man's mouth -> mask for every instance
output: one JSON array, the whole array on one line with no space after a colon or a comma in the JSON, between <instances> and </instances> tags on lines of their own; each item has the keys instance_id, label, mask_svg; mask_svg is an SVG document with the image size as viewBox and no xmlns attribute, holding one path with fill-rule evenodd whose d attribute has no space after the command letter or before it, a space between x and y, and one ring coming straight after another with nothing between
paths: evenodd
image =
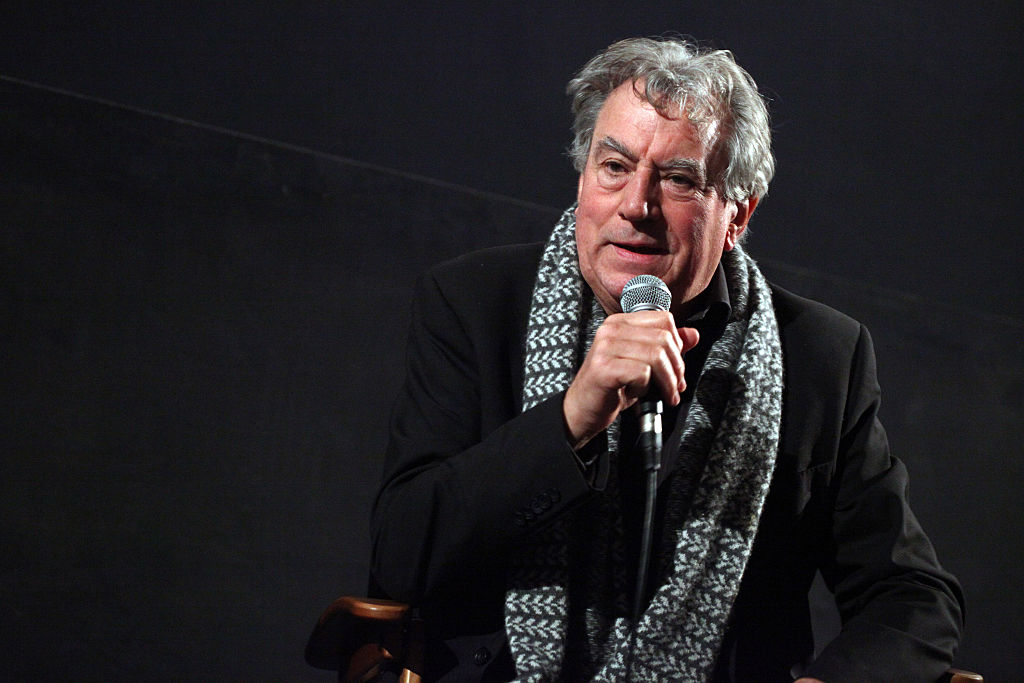
<instances>
[{"instance_id":1,"label":"man's mouth","mask_svg":"<svg viewBox=\"0 0 1024 683\"><path fill-rule=\"evenodd\" d=\"M647 245L620 243L613 243L616 248L641 255L663 255L668 252L663 248L652 245Z\"/></svg>"}]
</instances>

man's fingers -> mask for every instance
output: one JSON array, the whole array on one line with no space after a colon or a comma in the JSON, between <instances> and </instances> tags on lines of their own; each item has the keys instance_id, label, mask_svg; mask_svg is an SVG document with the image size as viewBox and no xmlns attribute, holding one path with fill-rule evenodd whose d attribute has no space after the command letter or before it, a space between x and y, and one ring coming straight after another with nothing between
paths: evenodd
<instances>
[{"instance_id":1,"label":"man's fingers","mask_svg":"<svg viewBox=\"0 0 1024 683\"><path fill-rule=\"evenodd\" d=\"M650 330L636 338L613 338L608 340L598 349L591 349L594 355L593 364L599 368L603 365L625 359L631 362L627 365L621 365L608 375L610 383L606 386L628 386L630 396L641 396L656 389L673 405L677 404L680 386L684 384L684 367L682 356L668 332L659 330Z\"/></svg>"},{"instance_id":2,"label":"man's fingers","mask_svg":"<svg viewBox=\"0 0 1024 683\"><path fill-rule=\"evenodd\" d=\"M695 347L699 341L699 333L696 329L688 327L677 328L677 332L681 340L681 348L684 353Z\"/></svg>"},{"instance_id":3,"label":"man's fingers","mask_svg":"<svg viewBox=\"0 0 1024 683\"><path fill-rule=\"evenodd\" d=\"M683 354L697 344L700 335L693 328L677 328L669 312L648 311L609 316L598 330L593 344L579 372L567 392L563 407L567 427L576 448L607 427L619 413L644 396L653 393L662 397L671 406L680 404L680 395L686 388Z\"/></svg>"},{"instance_id":4,"label":"man's fingers","mask_svg":"<svg viewBox=\"0 0 1024 683\"><path fill-rule=\"evenodd\" d=\"M641 311L627 314L617 314L610 316L606 319L605 325L610 325L611 329L626 330L632 330L653 329L662 330L669 334L675 346L682 352L685 348L685 343L674 323L670 313L662 311Z\"/></svg>"},{"instance_id":5,"label":"man's fingers","mask_svg":"<svg viewBox=\"0 0 1024 683\"><path fill-rule=\"evenodd\" d=\"M563 401L563 415L568 433L574 448L578 450L595 435L607 428L619 413L636 402L638 396L642 396L650 378L650 366L634 359L610 357L599 359L589 357L570 386Z\"/></svg>"}]
</instances>

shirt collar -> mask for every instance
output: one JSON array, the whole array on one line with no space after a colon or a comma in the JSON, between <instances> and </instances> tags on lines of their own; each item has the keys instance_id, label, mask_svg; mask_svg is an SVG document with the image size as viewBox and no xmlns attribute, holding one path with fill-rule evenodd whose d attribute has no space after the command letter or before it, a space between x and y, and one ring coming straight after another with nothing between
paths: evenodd
<instances>
[{"instance_id":1,"label":"shirt collar","mask_svg":"<svg viewBox=\"0 0 1024 683\"><path fill-rule=\"evenodd\" d=\"M718 336L724 328L731 313L731 303L724 268L720 261L707 287L698 297L698 305L692 314L682 322L682 326L696 328L705 335L710 333L714 336Z\"/></svg>"}]
</instances>

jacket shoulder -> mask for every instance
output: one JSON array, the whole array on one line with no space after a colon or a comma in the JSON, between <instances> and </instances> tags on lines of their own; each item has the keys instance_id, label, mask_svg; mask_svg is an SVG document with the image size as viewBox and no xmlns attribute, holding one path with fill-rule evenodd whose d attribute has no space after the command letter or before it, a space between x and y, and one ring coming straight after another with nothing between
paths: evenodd
<instances>
[{"instance_id":1,"label":"jacket shoulder","mask_svg":"<svg viewBox=\"0 0 1024 683\"><path fill-rule=\"evenodd\" d=\"M773 301L779 326L783 354L784 382L783 452L794 458L794 467L801 469L832 460L851 411L850 401L851 391L867 400L878 395L874 371L874 357L869 335L864 327L854 319L824 304L801 297L773 285Z\"/></svg>"},{"instance_id":2,"label":"jacket shoulder","mask_svg":"<svg viewBox=\"0 0 1024 683\"><path fill-rule=\"evenodd\" d=\"M822 303L792 293L774 284L770 284L772 299L781 334L785 343L797 343L805 351L818 346L823 353L832 354L844 350L848 353L855 347L863 332L863 325L853 318Z\"/></svg>"},{"instance_id":3,"label":"jacket shoulder","mask_svg":"<svg viewBox=\"0 0 1024 683\"><path fill-rule=\"evenodd\" d=\"M468 283L495 282L512 279L517 281L525 277L529 278L532 282L544 245L540 243L528 243L493 247L470 252L437 264L428 270L427 274L443 284L451 284L463 281Z\"/></svg>"},{"instance_id":4,"label":"jacket shoulder","mask_svg":"<svg viewBox=\"0 0 1024 683\"><path fill-rule=\"evenodd\" d=\"M421 286L436 290L452 309L473 317L494 321L495 317L503 319L511 313L516 319L524 317L528 310L543 244L537 243L501 246L474 251L436 265L427 271L421 281Z\"/></svg>"}]
</instances>

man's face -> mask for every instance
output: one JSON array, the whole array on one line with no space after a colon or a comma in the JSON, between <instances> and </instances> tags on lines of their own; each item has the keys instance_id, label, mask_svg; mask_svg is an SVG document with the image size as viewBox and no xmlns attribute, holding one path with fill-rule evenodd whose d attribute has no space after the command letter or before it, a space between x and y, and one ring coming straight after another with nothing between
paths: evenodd
<instances>
[{"instance_id":1,"label":"man's face","mask_svg":"<svg viewBox=\"0 0 1024 683\"><path fill-rule=\"evenodd\" d=\"M756 197L739 202L725 200L707 183L713 169L708 168L715 138L714 129L702 137L684 114L667 118L635 94L632 82L623 84L609 95L598 116L586 166L579 179L576 234L582 275L608 313L620 311L619 298L625 283L638 274L656 275L668 285L673 295L673 313L686 314L688 304L707 287L724 251L733 249L757 202Z\"/></svg>"}]
</instances>

